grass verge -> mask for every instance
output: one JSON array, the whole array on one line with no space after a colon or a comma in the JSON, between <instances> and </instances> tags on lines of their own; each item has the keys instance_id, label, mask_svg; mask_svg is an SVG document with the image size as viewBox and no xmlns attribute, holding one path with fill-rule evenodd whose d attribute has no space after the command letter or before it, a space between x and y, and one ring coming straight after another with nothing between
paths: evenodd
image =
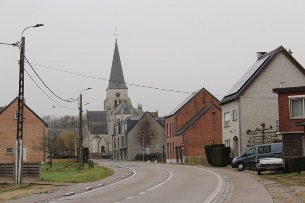
<instances>
[{"instance_id":1,"label":"grass verge","mask_svg":"<svg viewBox=\"0 0 305 203\"><path fill-rule=\"evenodd\" d=\"M89 169L89 168L88 164L84 164L84 168L82 169L78 169L78 164L76 163L71 163L67 164L53 164L52 168L50 168L48 164L43 164L42 167L42 181L51 182L55 182L76 183L80 183L91 182L99 180L107 177L113 175L114 171L108 168L100 166L95 165L94 169Z\"/></svg>"}]
</instances>

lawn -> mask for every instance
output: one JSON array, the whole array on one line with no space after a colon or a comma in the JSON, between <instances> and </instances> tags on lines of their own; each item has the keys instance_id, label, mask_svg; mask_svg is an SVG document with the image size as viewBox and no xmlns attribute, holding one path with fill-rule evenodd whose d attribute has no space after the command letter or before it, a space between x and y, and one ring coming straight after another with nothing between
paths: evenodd
<instances>
[{"instance_id":1,"label":"lawn","mask_svg":"<svg viewBox=\"0 0 305 203\"><path fill-rule=\"evenodd\" d=\"M107 177L113 175L114 171L108 168L100 166L95 165L93 169L89 169L89 168L88 164L84 164L84 168L82 169L78 169L78 164L76 163L62 164L53 164L51 169L48 164L43 164L42 167L42 176L41 174L42 181L51 182L57 182L76 183L80 183L91 182L99 180Z\"/></svg>"},{"instance_id":2,"label":"lawn","mask_svg":"<svg viewBox=\"0 0 305 203\"><path fill-rule=\"evenodd\" d=\"M281 173L277 174L273 173L269 172L271 173L266 173L261 176L262 177L266 179L275 181L286 187L290 187L297 186L305 187L305 173L303 172L299 174L297 173Z\"/></svg>"}]
</instances>

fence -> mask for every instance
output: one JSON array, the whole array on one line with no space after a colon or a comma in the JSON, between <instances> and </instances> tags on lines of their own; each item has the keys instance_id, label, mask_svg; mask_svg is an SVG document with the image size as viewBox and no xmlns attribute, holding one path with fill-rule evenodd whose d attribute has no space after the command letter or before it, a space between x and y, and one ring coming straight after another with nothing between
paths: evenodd
<instances>
[{"instance_id":1,"label":"fence","mask_svg":"<svg viewBox=\"0 0 305 203\"><path fill-rule=\"evenodd\" d=\"M41 180L41 164L37 162L26 162L22 164L22 180L25 181L37 181ZM14 172L15 170L14 163L0 163L0 181L14 181L15 174Z\"/></svg>"}]
</instances>

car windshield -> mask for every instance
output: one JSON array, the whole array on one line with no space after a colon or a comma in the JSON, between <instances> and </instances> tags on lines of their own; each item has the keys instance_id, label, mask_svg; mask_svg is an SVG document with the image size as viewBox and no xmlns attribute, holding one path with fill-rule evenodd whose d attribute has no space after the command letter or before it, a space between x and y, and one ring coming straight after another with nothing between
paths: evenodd
<instances>
[{"instance_id":1,"label":"car windshield","mask_svg":"<svg viewBox=\"0 0 305 203\"><path fill-rule=\"evenodd\" d=\"M248 156L251 155L255 155L256 153L256 148L254 147L252 148L251 148L244 153Z\"/></svg>"}]
</instances>

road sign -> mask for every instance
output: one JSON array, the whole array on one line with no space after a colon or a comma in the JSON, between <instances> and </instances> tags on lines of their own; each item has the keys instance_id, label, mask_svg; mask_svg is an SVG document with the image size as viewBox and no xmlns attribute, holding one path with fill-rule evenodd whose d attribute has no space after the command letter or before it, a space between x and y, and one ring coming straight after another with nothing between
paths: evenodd
<instances>
[{"instance_id":1,"label":"road sign","mask_svg":"<svg viewBox=\"0 0 305 203\"><path fill-rule=\"evenodd\" d=\"M180 144L181 151L182 150L186 149L185 148L185 146L183 142Z\"/></svg>"}]
</instances>

